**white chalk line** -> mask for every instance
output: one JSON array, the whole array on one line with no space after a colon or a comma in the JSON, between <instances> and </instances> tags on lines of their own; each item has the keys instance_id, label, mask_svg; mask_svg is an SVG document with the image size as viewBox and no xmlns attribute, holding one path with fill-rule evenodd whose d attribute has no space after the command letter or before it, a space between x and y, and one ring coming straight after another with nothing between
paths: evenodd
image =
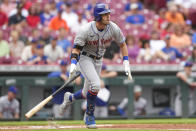
<instances>
[{"instance_id":1,"label":"white chalk line","mask_svg":"<svg viewBox=\"0 0 196 131\"><path fill-rule=\"evenodd\" d=\"M19 130L32 129L36 129L34 130L39 129L72 129L77 128L75 129L80 128L86 128L86 126L84 125L74 125L70 126L56 125L51 126L50 124L50 126L48 125L44 126L12 126L14 127L10 126L2 126L1 125L0 130ZM124 129L133 129L140 130L144 129L153 130L164 130L173 131L171 130L180 131L196 131L195 129L165 129L149 128L138 128L124 127ZM101 125L97 125L98 128L105 128L103 127L110 128L123 128L121 127L115 127L115 125L111 124L103 124Z\"/></svg>"}]
</instances>

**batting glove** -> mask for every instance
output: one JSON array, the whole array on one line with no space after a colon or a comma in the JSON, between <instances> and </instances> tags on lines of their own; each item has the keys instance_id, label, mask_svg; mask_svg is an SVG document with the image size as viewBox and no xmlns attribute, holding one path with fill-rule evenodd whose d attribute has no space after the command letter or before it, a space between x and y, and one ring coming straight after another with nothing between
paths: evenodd
<instances>
[{"instance_id":1,"label":"batting glove","mask_svg":"<svg viewBox=\"0 0 196 131\"><path fill-rule=\"evenodd\" d=\"M73 60L71 60L70 72L69 73L69 78L71 78L71 77L74 73L76 70L77 65L76 67L77 62L74 58Z\"/></svg>"},{"instance_id":2,"label":"batting glove","mask_svg":"<svg viewBox=\"0 0 196 131\"><path fill-rule=\"evenodd\" d=\"M123 59L123 64L126 75L128 76L131 81L132 79L132 75L131 74L130 67L129 63L128 56L124 56Z\"/></svg>"}]
</instances>

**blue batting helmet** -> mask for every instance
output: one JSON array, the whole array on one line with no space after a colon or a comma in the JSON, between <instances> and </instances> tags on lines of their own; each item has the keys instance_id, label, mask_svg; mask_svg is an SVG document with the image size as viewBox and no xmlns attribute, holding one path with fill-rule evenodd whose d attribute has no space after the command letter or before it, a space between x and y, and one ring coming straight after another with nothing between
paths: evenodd
<instances>
[{"instance_id":1,"label":"blue batting helmet","mask_svg":"<svg viewBox=\"0 0 196 131\"><path fill-rule=\"evenodd\" d=\"M94 16L96 21L100 21L101 19L101 14L111 13L110 12L112 11L110 10L108 5L103 3L98 3L100 4L96 4L96 6L94 8Z\"/></svg>"}]
</instances>

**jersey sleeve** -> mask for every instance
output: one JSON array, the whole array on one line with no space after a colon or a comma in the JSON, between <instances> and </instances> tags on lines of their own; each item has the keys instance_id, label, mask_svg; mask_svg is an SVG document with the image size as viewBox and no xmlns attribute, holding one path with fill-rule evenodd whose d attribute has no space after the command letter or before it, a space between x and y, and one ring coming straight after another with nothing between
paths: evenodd
<instances>
[{"instance_id":1,"label":"jersey sleeve","mask_svg":"<svg viewBox=\"0 0 196 131\"><path fill-rule=\"evenodd\" d=\"M127 106L128 102L128 98L124 98L118 106L118 108L123 109Z\"/></svg>"},{"instance_id":2,"label":"jersey sleeve","mask_svg":"<svg viewBox=\"0 0 196 131\"><path fill-rule=\"evenodd\" d=\"M82 27L78 33L77 34L74 40L74 45L83 46L85 45L88 32L87 34L87 27Z\"/></svg>"},{"instance_id":3,"label":"jersey sleeve","mask_svg":"<svg viewBox=\"0 0 196 131\"><path fill-rule=\"evenodd\" d=\"M119 46L120 45L123 44L125 42L125 38L121 30L117 25L113 23L112 25L113 25L114 36L115 40Z\"/></svg>"},{"instance_id":4,"label":"jersey sleeve","mask_svg":"<svg viewBox=\"0 0 196 131\"><path fill-rule=\"evenodd\" d=\"M19 107L19 103L20 102L16 101L15 113L18 114L20 113Z\"/></svg>"}]
</instances>

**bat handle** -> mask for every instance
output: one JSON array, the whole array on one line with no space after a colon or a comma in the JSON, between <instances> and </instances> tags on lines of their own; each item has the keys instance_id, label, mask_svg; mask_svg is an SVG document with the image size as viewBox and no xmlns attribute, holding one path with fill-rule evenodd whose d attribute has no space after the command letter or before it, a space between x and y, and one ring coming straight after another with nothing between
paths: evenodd
<instances>
[{"instance_id":1,"label":"bat handle","mask_svg":"<svg viewBox=\"0 0 196 131\"><path fill-rule=\"evenodd\" d=\"M50 96L45 99L38 104L38 105L33 108L28 112L25 114L25 116L28 120L30 118L37 112L42 108L43 108L43 106L47 104L53 97L51 94Z\"/></svg>"}]
</instances>

